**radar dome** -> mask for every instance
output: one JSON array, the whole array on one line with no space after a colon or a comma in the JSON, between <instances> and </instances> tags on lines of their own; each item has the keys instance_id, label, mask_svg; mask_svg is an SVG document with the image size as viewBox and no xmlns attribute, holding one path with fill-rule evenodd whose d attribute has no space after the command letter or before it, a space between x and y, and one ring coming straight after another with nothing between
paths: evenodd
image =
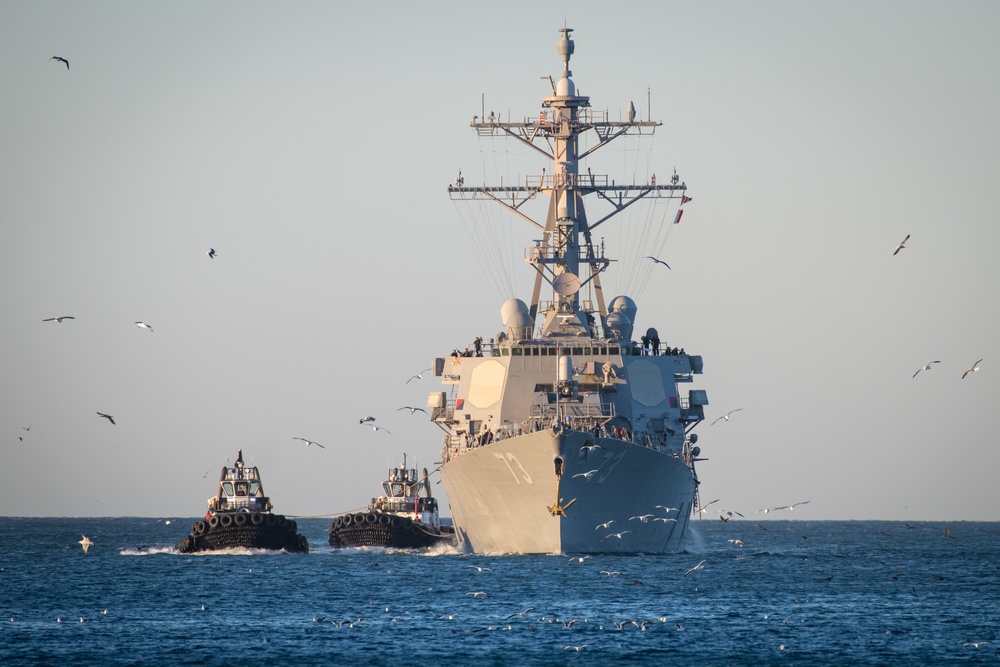
<instances>
[{"instance_id":1,"label":"radar dome","mask_svg":"<svg viewBox=\"0 0 1000 667\"><path fill-rule=\"evenodd\" d=\"M627 341L631 340L633 325L630 319L621 311L609 313L606 321L608 330L610 334L610 339L618 341Z\"/></svg>"},{"instance_id":2,"label":"radar dome","mask_svg":"<svg viewBox=\"0 0 1000 667\"><path fill-rule=\"evenodd\" d=\"M527 306L524 302L519 299L514 298L507 301L501 306L501 316L504 326L507 328L508 334L512 340L521 340L530 339L534 327L534 323Z\"/></svg>"},{"instance_id":3,"label":"radar dome","mask_svg":"<svg viewBox=\"0 0 1000 667\"><path fill-rule=\"evenodd\" d=\"M637 307L633 299L626 296L617 296L609 303L609 312L620 312L626 315L630 323L634 323L636 319Z\"/></svg>"}]
</instances>

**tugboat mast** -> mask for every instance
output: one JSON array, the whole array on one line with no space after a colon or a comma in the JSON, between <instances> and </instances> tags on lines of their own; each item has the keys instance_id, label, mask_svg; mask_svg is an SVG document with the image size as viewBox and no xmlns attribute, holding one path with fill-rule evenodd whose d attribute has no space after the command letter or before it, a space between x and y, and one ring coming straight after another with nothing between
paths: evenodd
<instances>
[{"instance_id":1,"label":"tugboat mast","mask_svg":"<svg viewBox=\"0 0 1000 667\"><path fill-rule=\"evenodd\" d=\"M580 288L593 281L602 328L606 330L608 312L599 277L612 261L604 256L603 247L594 248L592 233L596 227L643 198L678 198L687 187L674 174L668 184L656 184L655 179L647 184L618 185L603 175L579 174L579 161L622 135L651 135L661 122L636 120L634 105L630 102L626 121L608 121L606 112L592 112L589 97L577 95L569 63L575 48L570 28L562 28L558 48L563 64L562 76L552 86L552 95L543 98L539 118L516 123L500 121L492 111L484 120L474 116L472 125L480 136L507 135L533 148L552 160L552 172L528 176L524 185L466 187L462 178L448 188L452 200L491 199L539 228L543 235L526 254L526 259L537 271L529 311L533 322L541 311L546 316L541 331L542 337L576 337L593 335L588 320L591 309L582 309L579 296ZM582 199L588 194L596 194L614 208L609 214L592 224L588 222ZM519 209L540 193L548 195L550 199L545 225L540 224ZM580 135L590 131L597 135L597 144L580 153ZM550 284L554 293L552 304L541 304L542 280ZM535 139L543 139L547 146L536 145Z\"/></svg>"}]
</instances>

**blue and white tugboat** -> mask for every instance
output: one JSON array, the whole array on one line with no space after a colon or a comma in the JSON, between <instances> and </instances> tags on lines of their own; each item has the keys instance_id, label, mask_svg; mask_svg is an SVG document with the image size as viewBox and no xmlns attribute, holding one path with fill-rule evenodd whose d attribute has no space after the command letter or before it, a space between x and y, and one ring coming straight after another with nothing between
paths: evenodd
<instances>
[{"instance_id":1,"label":"blue and white tugboat","mask_svg":"<svg viewBox=\"0 0 1000 667\"><path fill-rule=\"evenodd\" d=\"M454 542L454 533L449 526L442 526L439 515L437 500L432 497L426 468L419 479L416 468L407 467L405 455L401 466L390 469L388 479L382 482L383 495L372 499L365 512L347 513L337 517L332 522L329 533L329 544L334 547L422 548Z\"/></svg>"},{"instance_id":2,"label":"blue and white tugboat","mask_svg":"<svg viewBox=\"0 0 1000 667\"><path fill-rule=\"evenodd\" d=\"M298 533L296 522L281 515L273 513L270 500L264 493L259 471L256 466L245 466L241 449L233 467L223 467L217 494L208 500L208 510L204 519L193 524L191 534L181 539L176 549L183 553L226 549L238 547L258 549L283 550L290 552L307 553L309 549L307 539Z\"/></svg>"}]
</instances>

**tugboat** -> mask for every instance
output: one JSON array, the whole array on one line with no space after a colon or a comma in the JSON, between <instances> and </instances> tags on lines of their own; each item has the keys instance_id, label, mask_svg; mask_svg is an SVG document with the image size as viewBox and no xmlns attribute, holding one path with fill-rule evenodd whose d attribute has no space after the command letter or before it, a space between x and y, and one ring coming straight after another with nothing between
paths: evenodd
<instances>
[{"instance_id":1,"label":"tugboat","mask_svg":"<svg viewBox=\"0 0 1000 667\"><path fill-rule=\"evenodd\" d=\"M439 519L437 499L432 498L426 468L419 480L416 468L407 468L405 454L401 466L390 469L388 479L382 482L384 495L373 499L365 512L347 513L334 519L329 530L329 544L335 548L350 547L422 548L454 542L454 533L450 526L442 526ZM425 497L419 497L422 489Z\"/></svg>"},{"instance_id":2,"label":"tugboat","mask_svg":"<svg viewBox=\"0 0 1000 667\"><path fill-rule=\"evenodd\" d=\"M181 539L176 547L179 552L185 553L241 547L258 549L283 550L289 552L308 553L308 543L305 537L297 533L297 522L282 515L272 513L270 500L265 494L257 466L246 467L240 450L233 467L223 467L217 494L208 500L208 510L204 519L193 524L191 534Z\"/></svg>"}]
</instances>

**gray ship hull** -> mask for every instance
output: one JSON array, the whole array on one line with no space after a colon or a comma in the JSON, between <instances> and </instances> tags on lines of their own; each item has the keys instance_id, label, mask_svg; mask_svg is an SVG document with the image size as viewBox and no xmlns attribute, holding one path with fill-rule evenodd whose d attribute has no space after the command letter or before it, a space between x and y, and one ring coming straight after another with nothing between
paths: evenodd
<instances>
[{"instance_id":1,"label":"gray ship hull","mask_svg":"<svg viewBox=\"0 0 1000 667\"><path fill-rule=\"evenodd\" d=\"M448 461L441 469L442 480L449 498L455 530L461 547L475 553L507 554L560 553L661 553L679 550L690 516L696 486L691 469L683 460L666 451L612 438L597 438L585 431L546 429L468 450ZM565 515L552 511L557 500ZM599 449L583 449L586 444L600 444ZM678 510L668 512L657 505ZM561 475L556 475L561 461Z\"/></svg>"}]
</instances>

